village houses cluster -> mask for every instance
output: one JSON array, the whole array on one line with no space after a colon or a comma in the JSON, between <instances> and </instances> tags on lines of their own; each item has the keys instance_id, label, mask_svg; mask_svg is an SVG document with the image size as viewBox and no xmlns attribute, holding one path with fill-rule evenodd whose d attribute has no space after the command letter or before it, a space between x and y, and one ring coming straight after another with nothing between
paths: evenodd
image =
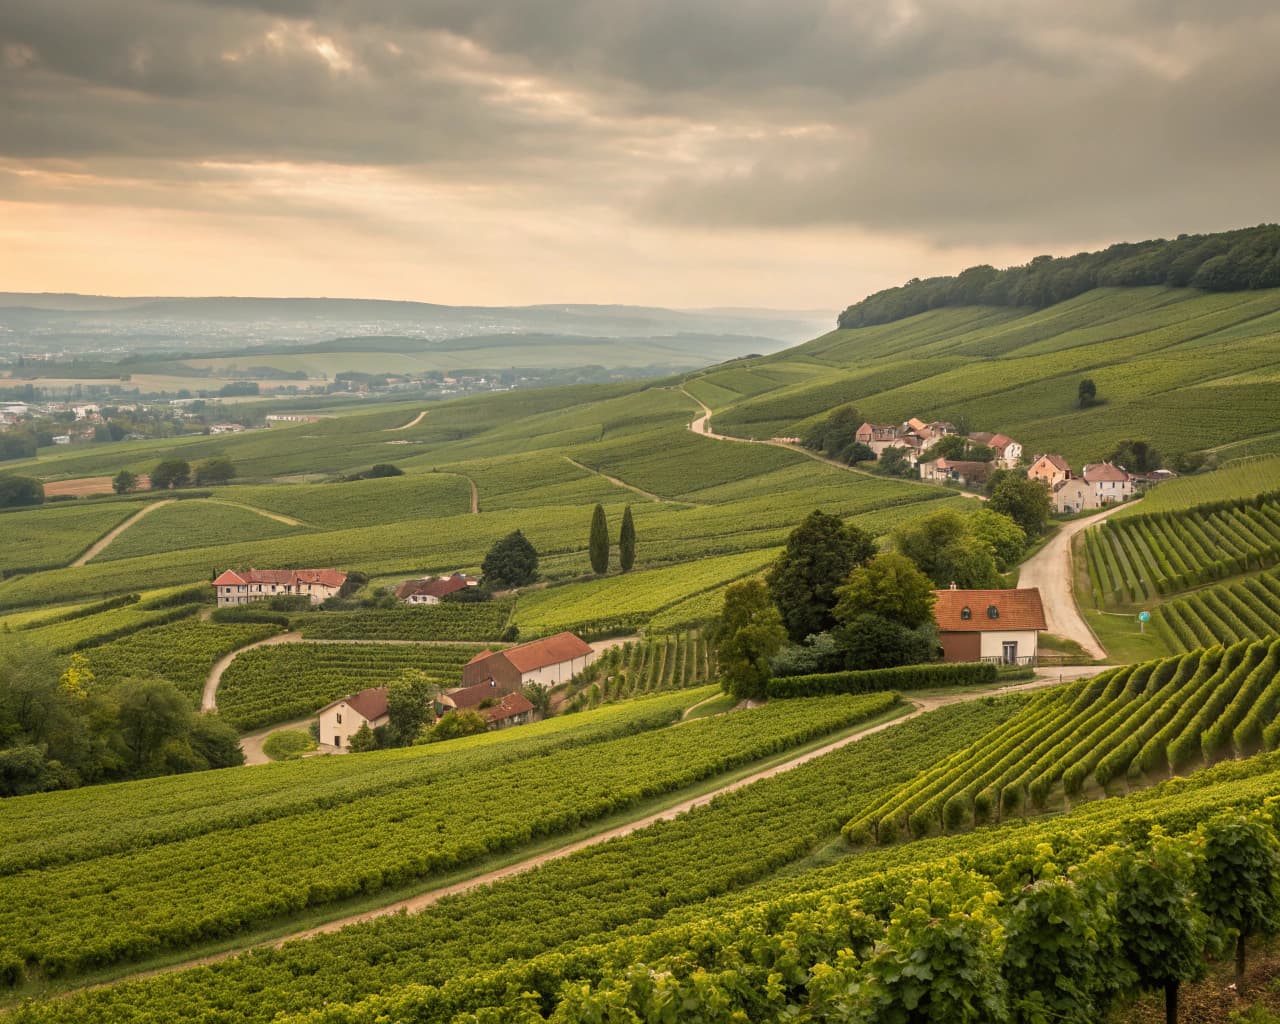
<instances>
[{"instance_id":1,"label":"village houses cluster","mask_svg":"<svg viewBox=\"0 0 1280 1024\"><path fill-rule=\"evenodd\" d=\"M1109 462L1086 464L1077 476L1062 455L1043 454L1024 461L1024 449L1020 443L1003 433L973 432L963 436L972 444L990 450L993 457L988 461L937 458L930 460L923 456L944 437L961 435L955 425L946 421L925 422L913 417L899 425L864 422L855 434L855 441L867 446L878 459L890 448L902 449L908 464L916 468L922 481L981 487L996 470L1014 470L1030 462L1026 470L1028 477L1042 482L1050 492L1054 513L1069 514L1100 508L1130 499L1141 489L1177 475L1162 469L1148 474L1135 474Z\"/></svg>"}]
</instances>

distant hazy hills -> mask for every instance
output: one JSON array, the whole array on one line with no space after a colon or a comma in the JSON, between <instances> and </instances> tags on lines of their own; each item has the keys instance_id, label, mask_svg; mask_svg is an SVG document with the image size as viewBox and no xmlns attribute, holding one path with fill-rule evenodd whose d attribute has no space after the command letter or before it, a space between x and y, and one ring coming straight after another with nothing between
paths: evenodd
<instances>
[{"instance_id":1,"label":"distant hazy hills","mask_svg":"<svg viewBox=\"0 0 1280 1024\"><path fill-rule=\"evenodd\" d=\"M42 348L110 352L209 349L224 350L287 343L313 344L339 338L364 338L388 335L433 341L503 335L559 336L597 340L614 338L680 340L680 348L697 347L699 338L718 339L708 354L715 357L781 349L830 329L831 312L740 309L677 310L642 306L569 304L501 307L452 306L427 303L355 299L303 298L127 298L56 294L0 293L0 347L30 344L32 352Z\"/></svg>"}]
</instances>

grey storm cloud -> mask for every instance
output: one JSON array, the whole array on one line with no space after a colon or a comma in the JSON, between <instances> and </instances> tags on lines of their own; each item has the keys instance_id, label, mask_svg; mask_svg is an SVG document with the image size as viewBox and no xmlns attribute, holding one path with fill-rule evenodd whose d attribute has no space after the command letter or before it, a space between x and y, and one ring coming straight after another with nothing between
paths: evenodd
<instances>
[{"instance_id":1,"label":"grey storm cloud","mask_svg":"<svg viewBox=\"0 0 1280 1024\"><path fill-rule=\"evenodd\" d=\"M903 0L8 0L0 6L0 161L74 165L96 174L127 164L131 178L167 187L185 163L278 162L406 169L419 179L563 190L561 201L600 205L648 222L713 229L848 226L942 242L1092 237L1231 226L1275 217L1280 166L1279 15L1273 3L1170 0L957 3ZM24 196L0 177L0 195Z\"/></svg>"}]
</instances>

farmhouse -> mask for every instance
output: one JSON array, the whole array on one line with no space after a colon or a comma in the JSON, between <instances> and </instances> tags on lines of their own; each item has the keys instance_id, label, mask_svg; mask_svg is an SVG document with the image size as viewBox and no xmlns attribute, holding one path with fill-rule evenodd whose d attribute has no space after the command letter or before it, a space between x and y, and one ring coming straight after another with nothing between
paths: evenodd
<instances>
[{"instance_id":1,"label":"farmhouse","mask_svg":"<svg viewBox=\"0 0 1280 1024\"><path fill-rule=\"evenodd\" d=\"M997 433L991 437L987 443L995 453L997 462L1002 469L1014 469L1021 459L1023 450L1022 445L1003 433Z\"/></svg>"},{"instance_id":2,"label":"farmhouse","mask_svg":"<svg viewBox=\"0 0 1280 1024\"><path fill-rule=\"evenodd\" d=\"M922 480L936 482L957 482L964 485L985 483L991 472L991 466L984 462L940 459L918 464Z\"/></svg>"},{"instance_id":3,"label":"farmhouse","mask_svg":"<svg viewBox=\"0 0 1280 1024\"><path fill-rule=\"evenodd\" d=\"M871 449L878 458L887 448L897 446L899 442L899 433L898 428L892 425L865 422L858 429L855 435L855 441L865 445Z\"/></svg>"},{"instance_id":4,"label":"farmhouse","mask_svg":"<svg viewBox=\"0 0 1280 1024\"><path fill-rule=\"evenodd\" d=\"M479 584L479 580L462 573L455 573L449 576L441 576L437 578L427 577L403 582L396 588L395 595L397 599L407 604L416 605L422 604L429 605L439 604L441 597Z\"/></svg>"},{"instance_id":5,"label":"farmhouse","mask_svg":"<svg viewBox=\"0 0 1280 1024\"><path fill-rule=\"evenodd\" d=\"M593 662L597 656L591 646L572 633L566 632L495 652L483 652L464 665L462 676L464 688L492 681L498 689L514 692L530 681L546 688L566 682Z\"/></svg>"},{"instance_id":6,"label":"farmhouse","mask_svg":"<svg viewBox=\"0 0 1280 1024\"><path fill-rule=\"evenodd\" d=\"M1093 486L1080 478L1069 478L1054 484L1051 490L1051 499L1054 512L1058 514L1070 514L1100 507Z\"/></svg>"},{"instance_id":7,"label":"farmhouse","mask_svg":"<svg viewBox=\"0 0 1280 1024\"><path fill-rule=\"evenodd\" d=\"M480 713L486 720L491 731L530 722L534 715L534 706L522 693L512 693L503 696L496 705L480 709Z\"/></svg>"},{"instance_id":8,"label":"farmhouse","mask_svg":"<svg viewBox=\"0 0 1280 1024\"><path fill-rule=\"evenodd\" d=\"M1047 628L1040 594L1037 588L1006 590L958 590L953 585L951 589L936 591L935 616L946 662L990 661L1006 664L1035 664L1038 654L1038 633Z\"/></svg>"},{"instance_id":9,"label":"farmhouse","mask_svg":"<svg viewBox=\"0 0 1280 1024\"><path fill-rule=\"evenodd\" d=\"M1052 490L1058 484L1072 478L1072 472L1068 463L1061 455L1053 454L1045 454L1039 456L1027 470L1027 476L1031 479L1039 480Z\"/></svg>"},{"instance_id":10,"label":"farmhouse","mask_svg":"<svg viewBox=\"0 0 1280 1024\"><path fill-rule=\"evenodd\" d=\"M372 730L385 725L389 722L386 686L366 689L333 702L319 711L319 742L343 749L348 748L351 737L365 724Z\"/></svg>"},{"instance_id":11,"label":"farmhouse","mask_svg":"<svg viewBox=\"0 0 1280 1024\"><path fill-rule=\"evenodd\" d=\"M281 595L304 595L309 597L312 604L317 604L337 594L346 581L347 574L332 568L317 569L225 571L212 582L217 594L218 607L241 605Z\"/></svg>"},{"instance_id":12,"label":"farmhouse","mask_svg":"<svg viewBox=\"0 0 1280 1024\"><path fill-rule=\"evenodd\" d=\"M1134 480L1124 469L1116 466L1109 462L1085 465L1081 476L1093 489L1099 506L1122 502L1133 496L1135 492Z\"/></svg>"}]
</instances>

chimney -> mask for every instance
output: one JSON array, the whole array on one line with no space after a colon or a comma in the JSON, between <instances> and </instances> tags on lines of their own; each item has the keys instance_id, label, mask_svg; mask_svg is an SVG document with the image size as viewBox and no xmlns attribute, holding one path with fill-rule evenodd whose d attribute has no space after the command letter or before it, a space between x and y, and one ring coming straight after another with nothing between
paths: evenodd
<instances>
[{"instance_id":1,"label":"chimney","mask_svg":"<svg viewBox=\"0 0 1280 1024\"><path fill-rule=\"evenodd\" d=\"M958 589L956 582L953 580L950 585L950 590L954 591Z\"/></svg>"}]
</instances>

